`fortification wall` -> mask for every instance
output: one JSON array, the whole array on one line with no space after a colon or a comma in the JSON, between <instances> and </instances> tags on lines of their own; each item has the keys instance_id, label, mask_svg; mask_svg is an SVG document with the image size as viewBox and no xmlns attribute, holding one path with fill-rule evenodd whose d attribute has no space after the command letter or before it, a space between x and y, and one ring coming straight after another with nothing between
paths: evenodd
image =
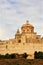
<instances>
[{"instance_id":1,"label":"fortification wall","mask_svg":"<svg viewBox=\"0 0 43 65\"><path fill-rule=\"evenodd\" d=\"M9 54L13 53L17 53L20 54L25 53L25 52L31 56L30 58L34 58L34 56L33 56L35 51L42 51L43 53L43 44L39 43L41 44L37 43L24 43L26 44L22 43L18 43L14 44L8 44L6 48L6 45L1 45L0 48L0 54L5 54L9 53Z\"/></svg>"}]
</instances>

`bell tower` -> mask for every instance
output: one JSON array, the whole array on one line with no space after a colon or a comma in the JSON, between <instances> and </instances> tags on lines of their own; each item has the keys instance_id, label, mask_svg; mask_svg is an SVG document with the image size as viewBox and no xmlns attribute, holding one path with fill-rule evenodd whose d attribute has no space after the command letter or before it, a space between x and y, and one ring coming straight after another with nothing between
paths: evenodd
<instances>
[{"instance_id":1,"label":"bell tower","mask_svg":"<svg viewBox=\"0 0 43 65\"><path fill-rule=\"evenodd\" d=\"M21 35L19 29L18 29L15 35L16 42L19 43L22 41L19 39L21 39Z\"/></svg>"}]
</instances>

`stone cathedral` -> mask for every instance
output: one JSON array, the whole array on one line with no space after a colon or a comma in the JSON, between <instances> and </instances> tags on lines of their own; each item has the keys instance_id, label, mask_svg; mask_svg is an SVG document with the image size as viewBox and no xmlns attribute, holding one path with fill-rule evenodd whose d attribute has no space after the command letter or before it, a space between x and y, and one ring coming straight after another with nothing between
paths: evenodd
<instances>
[{"instance_id":1,"label":"stone cathedral","mask_svg":"<svg viewBox=\"0 0 43 65\"><path fill-rule=\"evenodd\" d=\"M21 54L27 52L25 53L29 54L28 58L33 59L34 57L34 52L37 51L38 52L39 51L43 52L43 36L42 38L39 34L38 36L36 32L34 32L34 26L30 24L28 20L27 20L25 24L23 24L21 28L21 32L20 33L19 28L17 31L15 35L15 38L7 40L1 41L0 39L0 54L5 54L10 53L8 54L15 53Z\"/></svg>"}]
</instances>

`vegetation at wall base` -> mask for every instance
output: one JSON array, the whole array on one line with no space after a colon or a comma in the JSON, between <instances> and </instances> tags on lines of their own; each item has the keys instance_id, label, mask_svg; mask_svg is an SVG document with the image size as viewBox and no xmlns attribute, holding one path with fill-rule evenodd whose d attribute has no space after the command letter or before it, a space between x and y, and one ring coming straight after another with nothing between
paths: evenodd
<instances>
[{"instance_id":1,"label":"vegetation at wall base","mask_svg":"<svg viewBox=\"0 0 43 65\"><path fill-rule=\"evenodd\" d=\"M35 51L34 56L35 59L43 59L43 52L38 51L40 52Z\"/></svg>"},{"instance_id":2,"label":"vegetation at wall base","mask_svg":"<svg viewBox=\"0 0 43 65\"><path fill-rule=\"evenodd\" d=\"M29 55L27 53L19 54L15 53L9 54L8 53L5 55L1 55L0 53L0 59L14 59L21 58L25 58L26 59ZM43 59L43 52L38 51L40 52L35 51L34 55L34 59Z\"/></svg>"},{"instance_id":3,"label":"vegetation at wall base","mask_svg":"<svg viewBox=\"0 0 43 65\"><path fill-rule=\"evenodd\" d=\"M21 54L15 54L17 53L9 54L8 53L5 55L1 55L0 53L0 59L12 59L21 58L25 58L25 60L28 56L28 54L27 53Z\"/></svg>"},{"instance_id":4,"label":"vegetation at wall base","mask_svg":"<svg viewBox=\"0 0 43 65\"><path fill-rule=\"evenodd\" d=\"M25 52L23 55L22 53L22 58L25 58L25 60L28 56L27 52L26 54Z\"/></svg>"}]
</instances>

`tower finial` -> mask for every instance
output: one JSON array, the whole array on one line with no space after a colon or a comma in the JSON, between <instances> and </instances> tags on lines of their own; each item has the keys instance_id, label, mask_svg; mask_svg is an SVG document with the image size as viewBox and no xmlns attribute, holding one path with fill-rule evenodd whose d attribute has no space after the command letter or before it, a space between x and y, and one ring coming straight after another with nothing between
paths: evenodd
<instances>
[{"instance_id":1,"label":"tower finial","mask_svg":"<svg viewBox=\"0 0 43 65\"><path fill-rule=\"evenodd\" d=\"M17 29L17 33L19 33L19 29Z\"/></svg>"}]
</instances>

